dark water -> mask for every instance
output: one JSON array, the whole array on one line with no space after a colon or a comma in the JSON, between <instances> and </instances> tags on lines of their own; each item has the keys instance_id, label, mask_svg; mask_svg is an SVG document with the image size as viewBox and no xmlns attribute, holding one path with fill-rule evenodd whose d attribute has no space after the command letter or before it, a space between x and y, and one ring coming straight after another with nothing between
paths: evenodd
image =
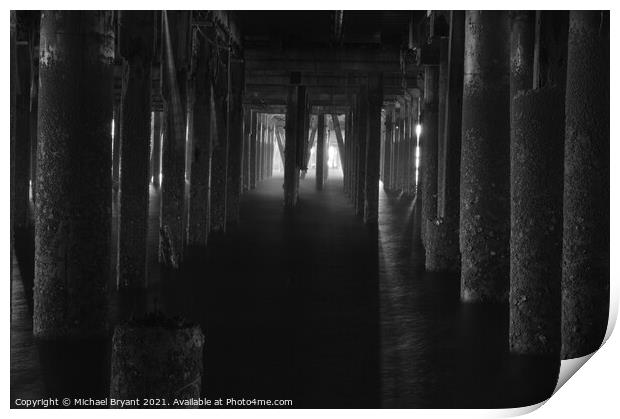
<instances>
[{"instance_id":1,"label":"dark water","mask_svg":"<svg viewBox=\"0 0 620 419\"><path fill-rule=\"evenodd\" d=\"M507 306L465 305L459 302L459 275L431 274L423 272L423 250L412 246L411 201L388 196L381 191L379 229L369 229L356 217L341 189L341 178L332 175L323 192L314 191L314 179L310 176L301 182L300 207L291 213L282 208L282 178L267 179L242 198L241 223L223 236L211 238L207 249L191 249L180 273L160 271L156 263L157 232L153 210L159 205L156 191L152 190L149 242L150 285L147 294L119 295L111 287L111 322L141 311L157 308L171 315L182 315L200 323L206 336L204 360L203 394L210 398L292 399L295 407L508 407L534 404L547 398L554 389L560 360L509 356L507 349ZM22 256L21 273L15 268L12 280L11 367L11 399L70 395L106 397L109 377L109 341L36 344L31 337L31 274ZM16 246L16 253L27 254L27 246Z\"/></svg>"}]
</instances>

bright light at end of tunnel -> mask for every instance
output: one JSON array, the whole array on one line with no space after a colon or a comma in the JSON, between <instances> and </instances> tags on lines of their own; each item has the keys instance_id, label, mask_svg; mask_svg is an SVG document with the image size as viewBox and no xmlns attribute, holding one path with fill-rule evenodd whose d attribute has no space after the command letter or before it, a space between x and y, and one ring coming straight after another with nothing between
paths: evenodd
<instances>
[{"instance_id":1,"label":"bright light at end of tunnel","mask_svg":"<svg viewBox=\"0 0 620 419\"><path fill-rule=\"evenodd\" d=\"M415 128L416 135L419 136L421 134L422 130L422 126L421 124L417 124Z\"/></svg>"}]
</instances>

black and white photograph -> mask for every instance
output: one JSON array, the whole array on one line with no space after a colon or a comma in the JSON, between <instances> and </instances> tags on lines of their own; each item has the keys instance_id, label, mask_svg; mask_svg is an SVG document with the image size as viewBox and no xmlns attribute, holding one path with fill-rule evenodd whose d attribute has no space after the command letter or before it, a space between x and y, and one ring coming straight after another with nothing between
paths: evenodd
<instances>
[{"instance_id":1,"label":"black and white photograph","mask_svg":"<svg viewBox=\"0 0 620 419\"><path fill-rule=\"evenodd\" d=\"M294 3L230 4L231 10L191 10L182 3L165 3L180 9L150 10L155 4L129 2L124 10L77 10L45 2L52 10L32 10L13 2L10 11L10 74L10 137L5 150L7 219L5 256L10 252L10 285L5 286L10 372L10 409L514 409L543 405L568 378L607 340L616 321L617 302L611 291L610 153L610 10L425 10L442 4L405 4L411 11L384 4L331 4L345 10L290 8ZM77 7L114 7L99 1ZM592 392L608 384L591 381Z\"/></svg>"}]
</instances>

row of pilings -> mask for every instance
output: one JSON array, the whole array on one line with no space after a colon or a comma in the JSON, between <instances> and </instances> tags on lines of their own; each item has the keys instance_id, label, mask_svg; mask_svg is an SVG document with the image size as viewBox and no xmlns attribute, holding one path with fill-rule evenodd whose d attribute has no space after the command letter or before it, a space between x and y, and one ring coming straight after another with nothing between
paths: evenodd
<instances>
[{"instance_id":1,"label":"row of pilings","mask_svg":"<svg viewBox=\"0 0 620 419\"><path fill-rule=\"evenodd\" d=\"M381 170L381 158L383 127L383 77L381 73L369 73L364 75L363 79L348 95L349 110L344 119L345 127L341 126L336 115L332 115L332 123L336 133L343 171L343 189L353 205L355 214L363 219L364 223L370 227L377 226L378 221L379 185ZM342 132L342 127L346 134L346 141Z\"/></svg>"},{"instance_id":2,"label":"row of pilings","mask_svg":"<svg viewBox=\"0 0 620 419\"><path fill-rule=\"evenodd\" d=\"M414 148L417 139L411 129L417 117L416 101L386 105L382 151L382 181L386 192L416 196L416 238L424 245L426 271L460 273L462 302L510 304L509 346L512 352L523 354L559 354L565 359L586 355L600 347L606 331L609 305L609 14L605 12L525 12L456 11L445 13L448 30L437 30L422 51L423 95L420 99L420 158L417 179Z\"/></svg>"},{"instance_id":3,"label":"row of pilings","mask_svg":"<svg viewBox=\"0 0 620 419\"><path fill-rule=\"evenodd\" d=\"M94 338L110 336L109 288L115 277L118 290L139 290L148 287L147 238L150 193L159 194L161 205L156 211L159 227L159 258L161 265L176 271L193 256L201 257L209 240L238 224L240 196L273 174L273 157L277 144L277 120L260 108L243 103L244 70L241 51L217 13L176 12L48 11L44 12L11 12L11 81L11 163L12 227L17 231L34 224L34 283L33 334L40 339Z\"/></svg>"}]
</instances>

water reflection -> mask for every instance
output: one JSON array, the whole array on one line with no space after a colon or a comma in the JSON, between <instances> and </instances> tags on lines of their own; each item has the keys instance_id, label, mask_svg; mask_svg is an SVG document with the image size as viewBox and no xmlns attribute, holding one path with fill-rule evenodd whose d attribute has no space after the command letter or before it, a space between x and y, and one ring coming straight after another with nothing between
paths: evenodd
<instances>
[{"instance_id":1,"label":"water reflection","mask_svg":"<svg viewBox=\"0 0 620 419\"><path fill-rule=\"evenodd\" d=\"M323 192L316 192L312 177L301 182L300 205L293 213L282 210L282 178L270 179L243 197L240 225L222 236L211 236L207 248L192 248L179 272L160 270L157 264L157 226L158 191L152 188L149 235L149 290L116 292L113 278L110 285L110 324L157 309L171 316L180 315L199 322L206 337L202 394L211 398L235 397L294 400L294 407L505 407L537 403L553 392L560 360L510 356L507 349L507 306L464 305L459 302L459 275L429 274L423 270L423 251L412 244L413 227L412 201L380 194L380 217L378 229L365 227L341 191L341 179L331 176ZM32 398L71 394L87 397L104 397L109 389L109 341L33 343L28 275L14 277L11 336L11 396Z\"/></svg>"}]
</instances>

